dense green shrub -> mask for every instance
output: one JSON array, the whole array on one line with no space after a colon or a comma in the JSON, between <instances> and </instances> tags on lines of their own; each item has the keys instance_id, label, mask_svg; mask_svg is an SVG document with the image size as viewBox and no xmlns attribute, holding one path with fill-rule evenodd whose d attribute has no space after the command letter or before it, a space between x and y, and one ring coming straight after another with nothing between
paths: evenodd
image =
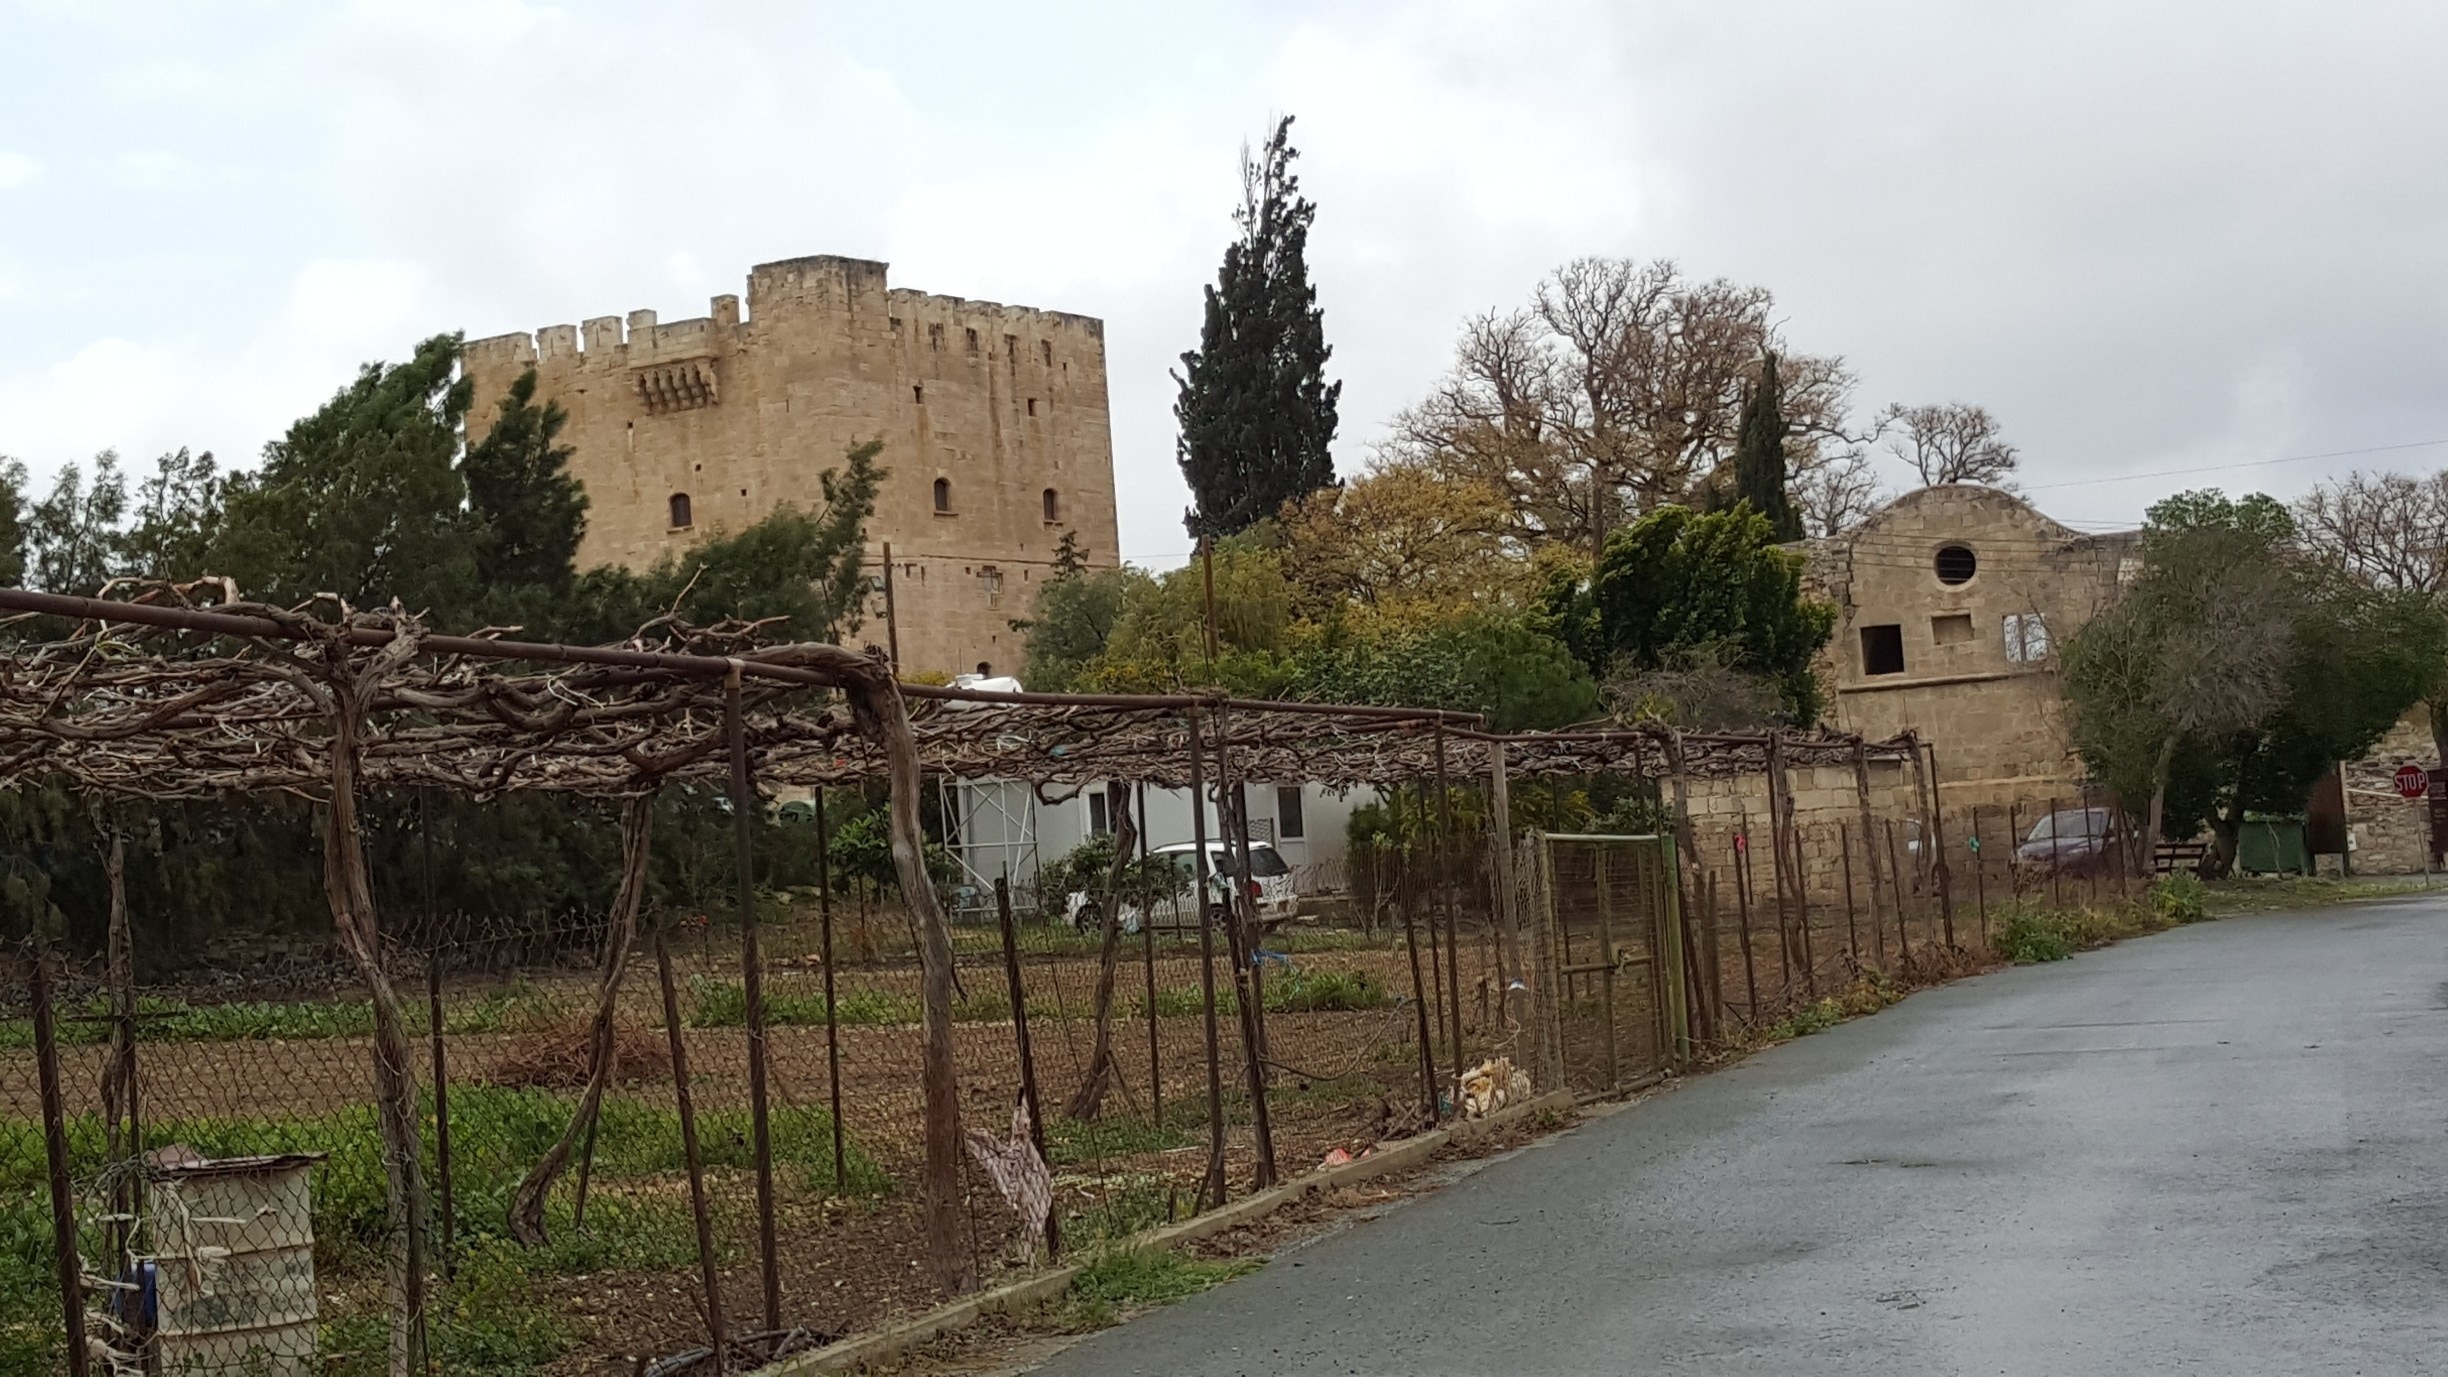
<instances>
[{"instance_id":1,"label":"dense green shrub","mask_svg":"<svg viewBox=\"0 0 2448 1377\"><path fill-rule=\"evenodd\" d=\"M1999 955L2017 964L2027 964L2068 959L2078 947L2078 935L2071 914L2030 907L2016 907L2008 916L2000 929L1994 945Z\"/></svg>"},{"instance_id":2,"label":"dense green shrub","mask_svg":"<svg viewBox=\"0 0 2448 1377\"><path fill-rule=\"evenodd\" d=\"M2152 886L2149 895L2150 910L2155 918L2166 924L2187 924L2202 921L2206 916L2206 885L2193 871L2179 869L2159 878Z\"/></svg>"}]
</instances>

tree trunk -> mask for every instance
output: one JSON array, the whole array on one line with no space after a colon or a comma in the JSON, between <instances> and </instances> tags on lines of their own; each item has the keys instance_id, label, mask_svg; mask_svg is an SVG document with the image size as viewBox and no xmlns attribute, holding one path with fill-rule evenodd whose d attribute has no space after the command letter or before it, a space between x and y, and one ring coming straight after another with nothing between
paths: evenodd
<instances>
[{"instance_id":1,"label":"tree trunk","mask_svg":"<svg viewBox=\"0 0 2448 1377\"><path fill-rule=\"evenodd\" d=\"M2201 873L2205 879L2223 879L2231 873L2236 860L2248 780L2248 765L2240 761L2229 802L2213 814L2214 845L2203 863Z\"/></svg>"},{"instance_id":2,"label":"tree trunk","mask_svg":"<svg viewBox=\"0 0 2448 1377\"><path fill-rule=\"evenodd\" d=\"M2162 839L2168 783L2178 739L2173 731L2166 735L2154 764L2152 778L2152 790L2138 863L2139 874L2147 880L2155 871L2156 849Z\"/></svg>"},{"instance_id":3,"label":"tree trunk","mask_svg":"<svg viewBox=\"0 0 2448 1377\"><path fill-rule=\"evenodd\" d=\"M646 889L654 794L632 797L623 806L620 828L623 848L623 868L599 964L597 1002L590 1028L588 1077L582 1098L560 1138L534 1165L515 1189L508 1211L508 1227L514 1239L532 1248L548 1242L544 1216L545 1201L576 1147L594 1123L615 1062L615 1012Z\"/></svg>"},{"instance_id":4,"label":"tree trunk","mask_svg":"<svg viewBox=\"0 0 2448 1377\"><path fill-rule=\"evenodd\" d=\"M357 795L362 709L360 693L354 684L334 684L331 789L324 842L324 881L338 941L368 988L374 1016L374 1089L385 1176L387 1217L390 1231L387 1286L391 1325L387 1366L390 1377L409 1377L426 1372L426 1202L421 1167L420 1123L403 1015L397 995L381 965L379 922L361 842Z\"/></svg>"},{"instance_id":5,"label":"tree trunk","mask_svg":"<svg viewBox=\"0 0 2448 1377\"><path fill-rule=\"evenodd\" d=\"M1119 1071L1112 1045L1113 1008L1121 934L1122 884L1138 835L1129 800L1131 792L1123 781L1118 781L1107 791L1113 817L1114 856L1108 872L1103 895L1103 929L1093 1001L1093 1045L1089 1067L1079 1087L1063 1110L1073 1120L1092 1121L1100 1115L1102 1098ZM1142 913L1143 926L1153 916Z\"/></svg>"},{"instance_id":6,"label":"tree trunk","mask_svg":"<svg viewBox=\"0 0 2448 1377\"><path fill-rule=\"evenodd\" d=\"M2434 764L2448 767L2448 692L2427 702L2429 722L2435 749Z\"/></svg>"}]
</instances>

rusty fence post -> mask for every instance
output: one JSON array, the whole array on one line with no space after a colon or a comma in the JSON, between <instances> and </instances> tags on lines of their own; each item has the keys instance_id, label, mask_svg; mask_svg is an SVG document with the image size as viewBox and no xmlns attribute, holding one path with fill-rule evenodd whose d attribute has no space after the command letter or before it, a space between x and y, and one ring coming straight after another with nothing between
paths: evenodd
<instances>
[{"instance_id":1,"label":"rusty fence post","mask_svg":"<svg viewBox=\"0 0 2448 1377\"><path fill-rule=\"evenodd\" d=\"M718 1373L727 1368L727 1331L699 1137L676 985L665 934L665 923L659 919L655 926L655 951L685 1164L687 1172L703 1294L703 1311Z\"/></svg>"},{"instance_id":2,"label":"rusty fence post","mask_svg":"<svg viewBox=\"0 0 2448 1377\"><path fill-rule=\"evenodd\" d=\"M1025 994L1007 876L997 876L995 894L1021 1080L1021 1095L1030 1119L1032 1140L1041 1161L1050 1163L1030 1037ZM1049 1198L1046 1218L1042 1221L1048 1261L1060 1256L1058 1212ZM1107 920L1118 922L1118 915Z\"/></svg>"},{"instance_id":3,"label":"rusty fence post","mask_svg":"<svg viewBox=\"0 0 2448 1377\"><path fill-rule=\"evenodd\" d=\"M1747 1021L1756 1025L1760 1014L1751 917L1751 879L1748 858L1748 820L1739 818L1733 844L1738 912L1738 934L1741 941L1747 1000Z\"/></svg>"},{"instance_id":4,"label":"rusty fence post","mask_svg":"<svg viewBox=\"0 0 2448 1377\"><path fill-rule=\"evenodd\" d=\"M2060 799L2052 795L2046 820L2050 831L2050 880L2052 908L2062 909L2063 905L2061 878Z\"/></svg>"},{"instance_id":5,"label":"rusty fence post","mask_svg":"<svg viewBox=\"0 0 2448 1377\"><path fill-rule=\"evenodd\" d=\"M1135 815L1139 821L1137 842L1142 875L1139 900L1145 988L1151 1103L1151 1123L1160 1129L1164 1121L1159 1017L1154 946L1154 895L1145 888L1144 875L1149 855L1148 820L1144 780L1133 783ZM1118 910L1109 921L1120 922Z\"/></svg>"},{"instance_id":6,"label":"rusty fence post","mask_svg":"<svg viewBox=\"0 0 2448 1377\"><path fill-rule=\"evenodd\" d=\"M1268 1100L1268 1044L1263 971L1257 954L1261 941L1254 882L1248 862L1248 827L1245 784L1233 771L1227 714L1220 706L1215 712L1218 818L1225 861L1228 899L1224 909L1244 1053L1244 1072L1250 1103L1256 1159L1253 1190L1275 1185L1277 1173Z\"/></svg>"},{"instance_id":7,"label":"rusty fence post","mask_svg":"<svg viewBox=\"0 0 2448 1377\"><path fill-rule=\"evenodd\" d=\"M1894 819L1885 819L1885 839L1891 876L1895 878L1897 931L1899 952L1898 963L1908 970L1912 960L1908 925L1909 905L1905 900L1902 882L1903 869L1897 855Z\"/></svg>"},{"instance_id":8,"label":"rusty fence post","mask_svg":"<svg viewBox=\"0 0 2448 1377\"><path fill-rule=\"evenodd\" d=\"M1849 832L1841 821L1838 826L1848 940L1848 955L1857 966L1860 960L1852 854Z\"/></svg>"},{"instance_id":9,"label":"rusty fence post","mask_svg":"<svg viewBox=\"0 0 2448 1377\"><path fill-rule=\"evenodd\" d=\"M725 683L725 723L730 755L730 797L733 815L750 1092L764 1326L768 1331L781 1329L780 1279L769 1104L766 1013L762 987L762 968L754 890L754 829L757 806L746 746L740 666L734 662Z\"/></svg>"},{"instance_id":10,"label":"rusty fence post","mask_svg":"<svg viewBox=\"0 0 2448 1377\"><path fill-rule=\"evenodd\" d=\"M38 937L28 937L24 947L29 973L29 987L52 1221L53 1244L66 1342L67 1371L74 1377L87 1377L90 1367L82 1281L83 1267L79 1252L56 1032L54 1001L46 944Z\"/></svg>"},{"instance_id":11,"label":"rusty fence post","mask_svg":"<svg viewBox=\"0 0 2448 1377\"><path fill-rule=\"evenodd\" d=\"M1970 829L1976 891L1976 901L1981 942L1984 951L1989 948L1989 932L1985 890L1986 855L1980 832L1980 807L1976 803L1972 808Z\"/></svg>"},{"instance_id":12,"label":"rusty fence post","mask_svg":"<svg viewBox=\"0 0 2448 1377\"><path fill-rule=\"evenodd\" d=\"M2024 878L2019 867L2022 833L2019 823L2019 802L2010 801L2007 809L2009 826L2007 839L2006 874L2011 895L2017 900L2021 899Z\"/></svg>"},{"instance_id":13,"label":"rusty fence post","mask_svg":"<svg viewBox=\"0 0 2448 1377\"><path fill-rule=\"evenodd\" d=\"M1931 851L1934 880L1946 946L1951 949L1959 948L1955 931L1951 885L1951 865L1945 844L1943 801L1934 745L1920 746L1927 759L1926 784L1926 808L1930 823L1927 843Z\"/></svg>"},{"instance_id":14,"label":"rusty fence post","mask_svg":"<svg viewBox=\"0 0 2448 1377\"><path fill-rule=\"evenodd\" d=\"M1218 1206L1225 1202L1225 1154L1221 1079L1220 1040L1214 958L1214 924L1207 831L1203 726L1198 708L1186 711L1189 748L1189 786L1194 838L1193 888L1199 928L1202 988L1205 1022L1209 1155L1199 1197L1203 1209Z\"/></svg>"},{"instance_id":15,"label":"rusty fence post","mask_svg":"<svg viewBox=\"0 0 2448 1377\"><path fill-rule=\"evenodd\" d=\"M438 943L429 930L426 966L430 1051L440 1235L440 1261L445 1280L455 1278L455 1217L454 1177L446 1046L446 1027Z\"/></svg>"},{"instance_id":16,"label":"rusty fence post","mask_svg":"<svg viewBox=\"0 0 2448 1377\"><path fill-rule=\"evenodd\" d=\"M833 907L830 880L829 848L830 836L823 787L814 790L820 923L820 953L824 968L825 1026L831 1149L834 1195L847 1194L845 1129L842 1108Z\"/></svg>"},{"instance_id":17,"label":"rusty fence post","mask_svg":"<svg viewBox=\"0 0 2448 1377\"><path fill-rule=\"evenodd\" d=\"M1405 942L1414 998L1416 1033L1418 1038L1423 1113L1432 1121L1439 1117L1439 1102L1432 1044L1432 1031L1425 984L1420 964L1416 914L1417 880L1409 858L1410 848L1401 841L1398 830L1397 843L1398 868L1395 879L1397 905L1401 909Z\"/></svg>"},{"instance_id":18,"label":"rusty fence post","mask_svg":"<svg viewBox=\"0 0 2448 1377\"><path fill-rule=\"evenodd\" d=\"M1616 983L1618 956L1612 938L1608 853L1604 844L1593 845L1600 996L1604 1012L1603 1031L1607 1086L1609 1093L1621 1087L1618 1043Z\"/></svg>"},{"instance_id":19,"label":"rusty fence post","mask_svg":"<svg viewBox=\"0 0 2448 1377\"><path fill-rule=\"evenodd\" d=\"M1433 720L1434 774L1438 805L1433 816L1437 840L1430 872L1437 884L1437 904L1444 920L1447 970L1452 1001L1449 1013L1449 1032L1452 1069L1458 1095L1465 1068L1462 989L1457 930L1459 918L1454 901L1452 853L1455 842L1451 814L1448 757L1442 716Z\"/></svg>"}]
</instances>

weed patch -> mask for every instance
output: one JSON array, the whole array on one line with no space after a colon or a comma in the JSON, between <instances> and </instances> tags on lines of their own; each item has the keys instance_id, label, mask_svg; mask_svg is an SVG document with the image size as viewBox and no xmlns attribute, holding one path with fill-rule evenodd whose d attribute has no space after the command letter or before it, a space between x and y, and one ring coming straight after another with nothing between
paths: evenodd
<instances>
[{"instance_id":1,"label":"weed patch","mask_svg":"<svg viewBox=\"0 0 2448 1377\"><path fill-rule=\"evenodd\" d=\"M1135 1310L1172 1303L1253 1271L1263 1264L1253 1259L1208 1260L1188 1258L1172 1251L1149 1249L1118 1249L1095 1258L1077 1275L1054 1315L1055 1327L1064 1332L1081 1333L1112 1326Z\"/></svg>"}]
</instances>

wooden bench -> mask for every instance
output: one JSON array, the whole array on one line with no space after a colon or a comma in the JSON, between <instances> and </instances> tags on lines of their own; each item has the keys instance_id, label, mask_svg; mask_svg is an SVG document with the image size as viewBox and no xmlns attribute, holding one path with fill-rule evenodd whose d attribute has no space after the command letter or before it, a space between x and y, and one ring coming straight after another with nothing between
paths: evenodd
<instances>
[{"instance_id":1,"label":"wooden bench","mask_svg":"<svg viewBox=\"0 0 2448 1377\"><path fill-rule=\"evenodd\" d=\"M2202 841L2162 842L2154 849L2153 868L2155 874L2164 875L2170 873L2181 865L2198 870L2209 854L2210 844Z\"/></svg>"}]
</instances>

